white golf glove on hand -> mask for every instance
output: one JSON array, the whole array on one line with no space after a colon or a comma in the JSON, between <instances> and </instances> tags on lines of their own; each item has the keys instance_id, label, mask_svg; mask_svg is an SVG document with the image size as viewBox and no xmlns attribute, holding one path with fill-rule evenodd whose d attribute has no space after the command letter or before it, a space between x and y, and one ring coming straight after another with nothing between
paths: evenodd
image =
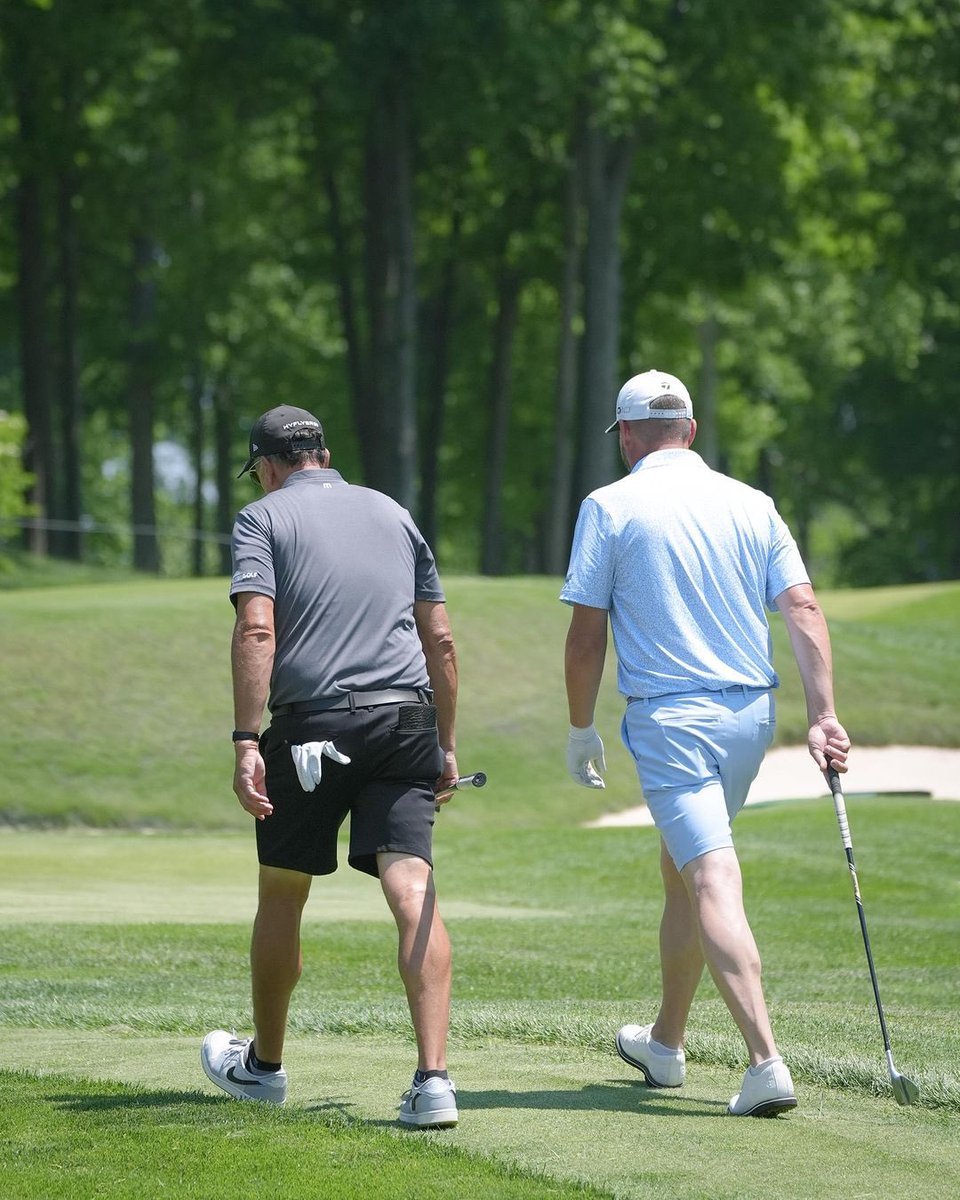
<instances>
[{"instance_id":1,"label":"white golf glove on hand","mask_svg":"<svg viewBox=\"0 0 960 1200\"><path fill-rule=\"evenodd\" d=\"M322 768L322 757L325 756L340 764L350 764L350 758L338 751L331 740L291 745L291 752L301 787L306 791L313 791L321 780Z\"/></svg>"},{"instance_id":2,"label":"white golf glove on hand","mask_svg":"<svg viewBox=\"0 0 960 1200\"><path fill-rule=\"evenodd\" d=\"M585 787L602 789L606 787L601 775L606 769L603 743L594 725L583 728L570 726L567 751L567 764L569 773L575 782Z\"/></svg>"}]
</instances>

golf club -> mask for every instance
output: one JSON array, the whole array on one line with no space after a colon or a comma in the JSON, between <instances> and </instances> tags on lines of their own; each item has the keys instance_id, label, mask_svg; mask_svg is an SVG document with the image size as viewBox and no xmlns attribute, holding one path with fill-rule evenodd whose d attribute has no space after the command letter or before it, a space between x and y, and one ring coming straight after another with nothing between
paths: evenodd
<instances>
[{"instance_id":1,"label":"golf club","mask_svg":"<svg viewBox=\"0 0 960 1200\"><path fill-rule=\"evenodd\" d=\"M478 788L483 787L487 781L487 777L485 773L481 772L477 772L473 774L459 777L451 787L457 790L473 787Z\"/></svg>"},{"instance_id":2,"label":"golf club","mask_svg":"<svg viewBox=\"0 0 960 1200\"><path fill-rule=\"evenodd\" d=\"M915 1103L919 1097L919 1090L916 1084L895 1069L888 1031L881 1002L878 982L869 940L864 910L860 892L846 810L838 772L828 760L827 777L833 797L835 810L851 876L858 913L880 1024L893 1094L898 1104L907 1105Z\"/></svg>"},{"instance_id":3,"label":"golf club","mask_svg":"<svg viewBox=\"0 0 960 1200\"><path fill-rule=\"evenodd\" d=\"M470 775L461 776L453 783L444 788L441 794L446 795L456 790L462 790L472 787L479 788L484 786L487 781L487 777L485 773L481 772L477 772ZM435 806L438 813L442 807L439 802Z\"/></svg>"}]
</instances>

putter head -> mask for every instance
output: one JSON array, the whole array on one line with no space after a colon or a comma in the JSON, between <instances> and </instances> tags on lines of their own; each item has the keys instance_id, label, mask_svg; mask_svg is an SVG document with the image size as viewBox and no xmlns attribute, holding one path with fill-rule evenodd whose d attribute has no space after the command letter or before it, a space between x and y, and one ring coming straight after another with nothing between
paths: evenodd
<instances>
[{"instance_id":1,"label":"putter head","mask_svg":"<svg viewBox=\"0 0 960 1200\"><path fill-rule=\"evenodd\" d=\"M892 1089L896 1102L902 1106L908 1106L914 1104L919 1098L919 1090L916 1084L898 1072L892 1071L891 1076Z\"/></svg>"}]
</instances>

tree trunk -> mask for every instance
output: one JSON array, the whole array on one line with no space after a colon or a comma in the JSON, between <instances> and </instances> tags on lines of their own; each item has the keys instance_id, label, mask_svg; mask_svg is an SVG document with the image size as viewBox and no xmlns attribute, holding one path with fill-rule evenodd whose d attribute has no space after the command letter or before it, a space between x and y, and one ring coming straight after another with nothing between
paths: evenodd
<instances>
[{"instance_id":1,"label":"tree trunk","mask_svg":"<svg viewBox=\"0 0 960 1200\"><path fill-rule=\"evenodd\" d=\"M191 568L193 577L202 577L205 573L205 546L203 537L205 521L204 486L205 478L204 460L205 438L205 406L206 398L202 367L199 361L195 361L192 374L190 401L191 405L191 456L195 482L192 506L194 536L192 541Z\"/></svg>"},{"instance_id":2,"label":"tree trunk","mask_svg":"<svg viewBox=\"0 0 960 1200\"><path fill-rule=\"evenodd\" d=\"M405 90L392 80L382 88L371 112L366 145L366 267L371 359L366 421L361 448L367 484L382 490L409 509L414 508L417 462L417 442L415 389L416 345L416 300L414 252L413 159Z\"/></svg>"},{"instance_id":3,"label":"tree trunk","mask_svg":"<svg viewBox=\"0 0 960 1200\"><path fill-rule=\"evenodd\" d=\"M58 182L58 203L59 281L60 299L58 365L59 370L58 405L60 453L57 513L68 525L56 538L56 552L65 558L80 561L85 553L81 525L83 512L81 464L82 460L82 400L79 382L78 313L79 276L78 271L78 237L75 201L77 191L75 173L68 167L61 171Z\"/></svg>"},{"instance_id":4,"label":"tree trunk","mask_svg":"<svg viewBox=\"0 0 960 1200\"><path fill-rule=\"evenodd\" d=\"M18 264L17 291L22 392L28 431L24 449L24 466L34 477L28 496L37 521L27 529L26 540L30 552L42 556L48 552L48 540L46 526L51 489L55 478L53 445L52 392L49 367L41 179L36 161L39 145L38 99L29 63L20 65L15 82L15 100L19 125L20 177L16 195L16 225Z\"/></svg>"},{"instance_id":5,"label":"tree trunk","mask_svg":"<svg viewBox=\"0 0 960 1200\"><path fill-rule=\"evenodd\" d=\"M368 387L366 382L365 357L360 326L357 318L356 303L353 282L354 275L343 217L339 186L333 168L325 163L321 172L328 203L329 224L341 325L346 348L347 378L356 433L362 454L371 437L368 403Z\"/></svg>"},{"instance_id":6,"label":"tree trunk","mask_svg":"<svg viewBox=\"0 0 960 1200\"><path fill-rule=\"evenodd\" d=\"M586 133L587 217L588 223L585 268L585 329L575 498L577 502L592 490L613 481L617 473L617 439L603 432L612 420L618 388L618 357L620 325L621 269L620 224L627 182L635 148L635 138L613 139L588 122Z\"/></svg>"},{"instance_id":7,"label":"tree trunk","mask_svg":"<svg viewBox=\"0 0 960 1200\"><path fill-rule=\"evenodd\" d=\"M551 488L546 523L543 568L552 575L565 573L569 555L572 520L574 445L576 429L577 363L580 341L576 326L580 311L581 290L580 281L583 252L583 168L582 137L578 137L578 146L570 162L565 201L564 234L565 253L561 291L561 311Z\"/></svg>"},{"instance_id":8,"label":"tree trunk","mask_svg":"<svg viewBox=\"0 0 960 1200\"><path fill-rule=\"evenodd\" d=\"M155 244L149 237L137 236L133 243L134 275L131 294L128 395L128 424L131 447L131 521L133 529L133 562L136 569L157 574L161 568L156 526L155 485L153 456L154 440L153 348L156 284L153 275Z\"/></svg>"},{"instance_id":9,"label":"tree trunk","mask_svg":"<svg viewBox=\"0 0 960 1200\"><path fill-rule=\"evenodd\" d=\"M694 408L698 428L695 448L709 465L716 469L719 465L719 433L717 423L717 379L716 352L719 330L717 319L710 308L706 318L698 324L697 335L701 358L700 380Z\"/></svg>"},{"instance_id":10,"label":"tree trunk","mask_svg":"<svg viewBox=\"0 0 960 1200\"><path fill-rule=\"evenodd\" d=\"M506 458L511 402L512 366L512 352L519 311L520 280L516 270L502 264L498 282L498 309L495 327L490 380L490 400L491 422L485 460L484 493L484 511L482 527L481 572L485 575L500 575L504 568L503 489L506 473Z\"/></svg>"},{"instance_id":11,"label":"tree trunk","mask_svg":"<svg viewBox=\"0 0 960 1200\"><path fill-rule=\"evenodd\" d=\"M219 534L228 538L232 531L235 514L233 494L235 471L233 457L233 434L234 420L232 392L227 382L221 381L215 386L213 394L216 487L217 491L216 514L216 529ZM220 573L229 576L232 572L232 562L231 549L228 541L222 541L220 545L219 558Z\"/></svg>"},{"instance_id":12,"label":"tree trunk","mask_svg":"<svg viewBox=\"0 0 960 1200\"><path fill-rule=\"evenodd\" d=\"M426 541L436 551L439 531L438 512L439 457L443 439L445 407L450 355L450 340L456 291L457 269L460 252L459 242L462 225L462 214L458 205L454 210L451 228L439 286L425 313L424 344L426 352L427 376L425 391L425 417L422 443L419 524Z\"/></svg>"}]
</instances>

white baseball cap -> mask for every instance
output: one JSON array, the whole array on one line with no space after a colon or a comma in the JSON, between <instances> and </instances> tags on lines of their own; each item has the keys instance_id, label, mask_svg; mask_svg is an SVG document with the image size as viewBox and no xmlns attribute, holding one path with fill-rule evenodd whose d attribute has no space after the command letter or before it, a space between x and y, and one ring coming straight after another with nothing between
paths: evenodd
<instances>
[{"instance_id":1,"label":"white baseball cap","mask_svg":"<svg viewBox=\"0 0 960 1200\"><path fill-rule=\"evenodd\" d=\"M693 418L692 400L686 387L676 376L657 370L648 370L629 379L622 387L617 397L616 410L616 420L604 431L608 433L616 429L620 420L628 421L657 418L664 419ZM651 409L651 402L669 396L683 402L683 408Z\"/></svg>"}]
</instances>

